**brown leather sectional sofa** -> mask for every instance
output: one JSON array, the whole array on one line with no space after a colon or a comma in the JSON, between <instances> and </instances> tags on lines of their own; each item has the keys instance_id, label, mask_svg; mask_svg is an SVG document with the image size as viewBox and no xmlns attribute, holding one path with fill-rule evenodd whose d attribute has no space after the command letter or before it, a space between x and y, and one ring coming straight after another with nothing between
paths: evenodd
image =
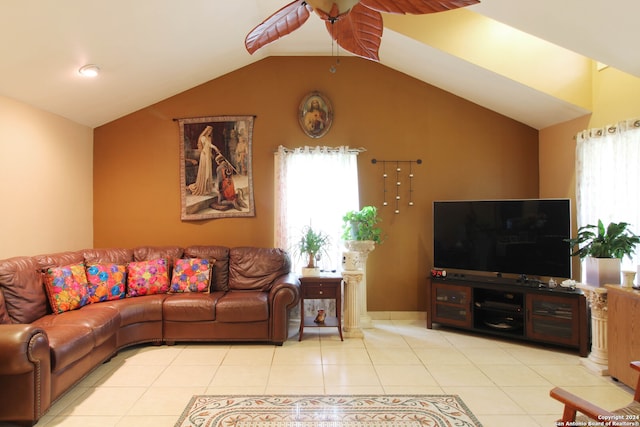
<instances>
[{"instance_id":1,"label":"brown leather sectional sofa","mask_svg":"<svg viewBox=\"0 0 640 427\"><path fill-rule=\"evenodd\" d=\"M0 420L32 426L61 395L99 365L113 356L123 347L146 342L171 344L180 341L259 341L281 345L288 337L289 310L299 303L299 280L290 272L291 264L287 253L279 249L247 247L230 248L219 246L194 246L190 247L140 247L133 249L92 249L28 257L16 257L0 261L0 388L4 397L0 400ZM87 304L78 309L53 314L43 283L43 271L49 268L66 266L80 262L86 265L102 263L126 264L130 262L153 260L159 258L170 260L185 258L202 258L215 259L209 292L168 293L140 296Z\"/></svg>"}]
</instances>

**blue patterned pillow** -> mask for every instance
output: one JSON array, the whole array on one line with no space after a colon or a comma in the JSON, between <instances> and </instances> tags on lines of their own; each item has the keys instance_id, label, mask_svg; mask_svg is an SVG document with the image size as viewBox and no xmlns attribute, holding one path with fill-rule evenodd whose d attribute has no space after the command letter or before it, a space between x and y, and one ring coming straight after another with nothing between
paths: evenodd
<instances>
[{"instance_id":1,"label":"blue patterned pillow","mask_svg":"<svg viewBox=\"0 0 640 427\"><path fill-rule=\"evenodd\" d=\"M178 293L185 292L197 292L208 293L211 280L211 271L215 260L196 258L189 258L185 259L176 259L174 263L174 267L170 290L170 292Z\"/></svg>"},{"instance_id":2,"label":"blue patterned pillow","mask_svg":"<svg viewBox=\"0 0 640 427\"><path fill-rule=\"evenodd\" d=\"M126 292L126 266L113 263L107 263L105 264L98 264L88 265L86 270L88 283L87 287L90 301L92 303L125 298Z\"/></svg>"}]
</instances>

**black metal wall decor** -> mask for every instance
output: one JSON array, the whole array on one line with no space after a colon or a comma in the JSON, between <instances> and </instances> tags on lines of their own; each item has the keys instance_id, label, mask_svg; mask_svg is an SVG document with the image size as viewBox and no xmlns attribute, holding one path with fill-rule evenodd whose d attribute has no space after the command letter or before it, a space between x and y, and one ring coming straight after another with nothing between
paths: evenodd
<instances>
[{"instance_id":1,"label":"black metal wall decor","mask_svg":"<svg viewBox=\"0 0 640 427\"><path fill-rule=\"evenodd\" d=\"M387 197L387 181L390 177L387 168L388 163L391 167L395 166L395 209L394 213L399 215L400 211L399 207L401 198L400 193L400 189L402 185L402 181L401 179L403 170L401 164L408 164L409 171L407 176L409 183L409 195L408 206L414 206L413 195L413 177L414 179L413 167L414 163L417 165L423 164L421 159L413 160L383 160L371 159L372 164L376 164L381 163L383 167L383 206L388 206L389 204Z\"/></svg>"}]
</instances>

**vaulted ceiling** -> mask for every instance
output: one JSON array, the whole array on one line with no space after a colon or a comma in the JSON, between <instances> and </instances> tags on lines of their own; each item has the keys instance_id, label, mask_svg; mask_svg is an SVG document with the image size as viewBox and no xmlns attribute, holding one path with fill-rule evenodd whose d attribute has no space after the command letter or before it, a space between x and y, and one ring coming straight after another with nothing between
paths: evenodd
<instances>
[{"instance_id":1,"label":"vaulted ceiling","mask_svg":"<svg viewBox=\"0 0 640 427\"><path fill-rule=\"evenodd\" d=\"M53 1L21 0L1 2L0 11L0 94L57 114L84 125L95 127L268 56L330 55L331 41L321 20L313 15L302 28L251 55L244 49L244 39L249 30L290 0L59 0ZM635 21L640 14L640 0L482 0L478 5L433 15L417 16L384 15L385 26L380 53L381 63L538 129L588 114L592 59L640 78L640 57L637 53L640 27ZM102 71L98 79L91 80L78 76L77 69L88 62L98 64Z\"/></svg>"}]
</instances>

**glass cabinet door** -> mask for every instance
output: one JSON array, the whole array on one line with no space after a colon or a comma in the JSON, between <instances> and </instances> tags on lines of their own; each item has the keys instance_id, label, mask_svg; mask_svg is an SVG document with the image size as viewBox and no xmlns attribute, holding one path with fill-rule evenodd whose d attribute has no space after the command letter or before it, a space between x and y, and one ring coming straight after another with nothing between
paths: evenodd
<instances>
[{"instance_id":1,"label":"glass cabinet door","mask_svg":"<svg viewBox=\"0 0 640 427\"><path fill-rule=\"evenodd\" d=\"M433 320L447 324L467 327L471 327L471 312L470 308L471 294L471 289L468 287L452 285L440 283L436 283L434 286L435 307L433 315Z\"/></svg>"},{"instance_id":2,"label":"glass cabinet door","mask_svg":"<svg viewBox=\"0 0 640 427\"><path fill-rule=\"evenodd\" d=\"M527 297L527 313L528 317L527 328L527 335L532 338L545 341L554 342L571 345L577 345L579 341L578 308L577 300L570 300L565 298L546 295L537 295L529 294Z\"/></svg>"}]
</instances>

